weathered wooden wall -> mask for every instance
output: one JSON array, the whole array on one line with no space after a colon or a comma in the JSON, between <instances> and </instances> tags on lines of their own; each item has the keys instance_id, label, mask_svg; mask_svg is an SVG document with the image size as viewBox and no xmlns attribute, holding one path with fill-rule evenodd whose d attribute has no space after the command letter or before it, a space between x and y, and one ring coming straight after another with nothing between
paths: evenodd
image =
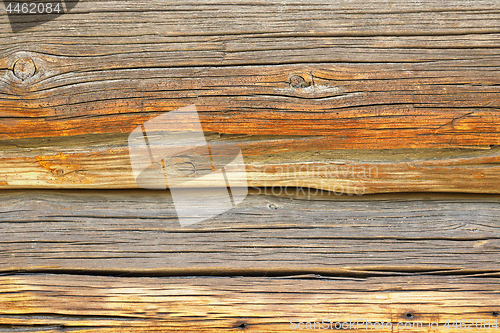
<instances>
[{"instance_id":1,"label":"weathered wooden wall","mask_svg":"<svg viewBox=\"0 0 500 333\"><path fill-rule=\"evenodd\" d=\"M51 20L27 16L7 17L0 4L0 275L0 332L218 332L231 331L276 332L293 331L289 321L353 320L362 319L390 322L439 322L439 332L464 332L461 328L443 326L449 320L497 320L499 314L500 164L500 2L496 0L368 0L287 0L247 1L156 0L150 1L79 1L69 5L72 10ZM251 194L236 209L191 227L180 227L168 192L138 190L131 171L127 137L133 129L160 114L195 103L208 140L239 145L244 157ZM364 196L321 194L309 196L294 187L334 189L350 192L361 184ZM429 332L428 327L403 329L398 332ZM273 187L289 189L275 194ZM481 331L500 332L496 327Z\"/></svg>"},{"instance_id":2,"label":"weathered wooden wall","mask_svg":"<svg viewBox=\"0 0 500 333\"><path fill-rule=\"evenodd\" d=\"M0 225L3 237L0 243L0 305L0 328L8 332L29 332L35 328L45 333L72 330L79 332L165 332L176 331L211 332L230 331L271 332L294 331L290 322L367 320L414 325L437 321L442 332L461 332L460 328L444 326L464 319L468 326L474 320L495 322L500 312L498 304L499 196L432 195L416 194L402 199L395 195L342 198L322 195L309 198L300 195L281 197L252 193L239 208L188 228L178 226L172 204L162 191L5 191L1 194ZM429 332L428 327L403 329L410 332ZM387 329L364 329L360 326L359 332L387 332Z\"/></svg>"}]
</instances>

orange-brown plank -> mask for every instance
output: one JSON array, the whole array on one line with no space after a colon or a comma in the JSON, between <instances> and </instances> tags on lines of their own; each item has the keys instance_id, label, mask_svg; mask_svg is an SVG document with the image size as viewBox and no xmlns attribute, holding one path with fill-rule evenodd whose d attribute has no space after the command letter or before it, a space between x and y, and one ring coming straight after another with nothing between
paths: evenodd
<instances>
[{"instance_id":1,"label":"orange-brown plank","mask_svg":"<svg viewBox=\"0 0 500 333\"><path fill-rule=\"evenodd\" d=\"M353 191L352 179L342 179L330 174L309 175L272 172L278 166L297 169L307 164L333 169L338 163L379 169L376 179L361 179L366 193L400 191L445 191L499 193L498 153L495 146L500 145L499 50L500 30L499 3L494 0L469 1L465 0L416 2L403 0L356 2L347 0L286 3L275 0L263 2L243 1L233 4L216 2L157 1L136 1L132 7L120 1L80 1L70 12L50 21L19 32L11 29L7 15L0 16L0 186L8 188L135 188L127 152L127 136L133 129L159 114L192 104L197 105L204 130L215 140L235 141L243 151L251 186L291 184L329 189L341 185Z\"/></svg>"}]
</instances>

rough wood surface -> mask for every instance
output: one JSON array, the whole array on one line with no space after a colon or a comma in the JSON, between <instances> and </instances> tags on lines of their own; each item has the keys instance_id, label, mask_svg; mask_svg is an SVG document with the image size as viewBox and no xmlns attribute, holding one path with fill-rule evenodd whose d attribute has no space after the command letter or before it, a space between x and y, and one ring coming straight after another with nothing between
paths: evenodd
<instances>
[{"instance_id":1,"label":"rough wood surface","mask_svg":"<svg viewBox=\"0 0 500 333\"><path fill-rule=\"evenodd\" d=\"M356 197L346 200L335 196L313 195L309 198L299 191L296 196L278 197L253 193L235 209L206 221L187 227L179 227L172 202L165 191L3 191L0 195L1 204L0 211L0 270L4 272L16 271L29 272L94 271L103 274L200 275L282 275L290 272L356 276L394 274L423 271L438 274L499 274L500 200L496 195L471 198L465 196L429 196L424 194L400 199L396 196L370 196Z\"/></svg>"},{"instance_id":2,"label":"rough wood surface","mask_svg":"<svg viewBox=\"0 0 500 333\"><path fill-rule=\"evenodd\" d=\"M417 276L358 279L328 279L317 276L278 278L217 278L203 277L187 279L175 278L132 278L64 275L34 275L30 276L8 276L0 278L0 332L9 332L137 332L296 332L291 323L305 327L307 322L341 322L358 321L384 322L384 329L360 325L359 329L347 330L354 332L499 332L499 328L476 329L473 323L494 323L498 318L499 309L498 305L499 297L496 279L452 277L427 277ZM464 320L464 328L452 328L454 320ZM317 329L299 329L303 332L334 331ZM395 328L387 329L387 323L391 323ZM429 330L429 321L433 324L433 329ZM445 326L449 320L450 328ZM398 324L407 326L398 328Z\"/></svg>"},{"instance_id":3,"label":"rough wood surface","mask_svg":"<svg viewBox=\"0 0 500 333\"><path fill-rule=\"evenodd\" d=\"M262 1L209 2L172 0L174 1L80 1L71 11L49 22L14 33L5 14L0 17L0 186L7 188L135 188L127 153L127 136L135 127L160 114L190 104L197 104L204 130L211 139L237 143L242 148L251 186L270 186L280 183L328 189L343 185L350 191L361 181L367 193L399 191L500 192L499 162L500 128L499 69L500 5L497 0L409 1ZM322 171L314 175L280 170L295 170L308 163L314 167L334 168L338 165L379 168L377 177L342 176Z\"/></svg>"},{"instance_id":4,"label":"rough wood surface","mask_svg":"<svg viewBox=\"0 0 500 333\"><path fill-rule=\"evenodd\" d=\"M38 25L27 16L8 19L0 5L0 283L0 332L220 332L228 331L291 332L290 321L347 320L363 319L388 322L439 322L439 332L464 332L463 328L444 327L447 320L494 322L499 314L500 197L493 195L428 194L339 196L294 187L319 188L348 193L416 192L500 193L500 3L496 0L372 0L368 1L223 0L77 1L70 12ZM194 103L198 108L204 132L210 141L237 144L243 152L251 193L240 206L208 221L183 228L178 225L169 192L136 190L126 143L129 132L155 116ZM425 327L391 330L395 332L433 332ZM360 329L367 332L387 332L391 329Z\"/></svg>"}]
</instances>

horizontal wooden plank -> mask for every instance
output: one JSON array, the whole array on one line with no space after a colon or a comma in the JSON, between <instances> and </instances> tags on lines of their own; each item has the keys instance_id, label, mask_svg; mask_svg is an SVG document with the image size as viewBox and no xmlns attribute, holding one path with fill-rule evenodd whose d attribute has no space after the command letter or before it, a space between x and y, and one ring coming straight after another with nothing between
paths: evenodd
<instances>
[{"instance_id":1,"label":"horizontal wooden plank","mask_svg":"<svg viewBox=\"0 0 500 333\"><path fill-rule=\"evenodd\" d=\"M146 1L137 1L132 5L124 0L98 1L78 1L72 10L50 22L45 23L44 28L49 34L45 37L76 36L101 36L105 37L126 36L139 36L152 39L185 36L198 36L250 34L261 35L265 33L284 34L316 34L327 33L351 36L362 35L425 35L456 34L471 32L482 33L489 30L498 31L497 20L498 3L494 0L479 0L472 2L461 0L449 1L445 4L436 0L427 0L419 2L404 0L373 0L363 3L356 1L342 0L332 3L326 0L282 2L276 0L266 1L239 0L229 3L223 0L216 0L209 3L198 0L185 1L175 0L165 2L160 0ZM11 31L7 17L3 11L1 23L6 27L1 31L6 35ZM29 23L30 15L14 17L13 23ZM67 31L61 27L75 27L76 24L85 29ZM25 35L41 26L22 31ZM165 34L158 34L162 31L169 32ZM101 26L108 29L98 30ZM90 52L88 48L81 52Z\"/></svg>"},{"instance_id":2,"label":"horizontal wooden plank","mask_svg":"<svg viewBox=\"0 0 500 333\"><path fill-rule=\"evenodd\" d=\"M435 195L421 194L405 197L399 195L338 197L334 195L318 195L301 191L294 195L282 193L283 197L268 195L262 189L253 191L237 208L197 224L180 227L169 191L1 191L0 196L1 205L0 212L0 268L1 272L18 271L30 272L97 271L107 274L194 275L285 275L291 272L329 275L356 276L398 274L423 271L441 274L450 270L462 274L492 274L500 271L498 259L500 235L499 200L497 196L470 197L461 195ZM202 203L193 202L193 213L204 207Z\"/></svg>"},{"instance_id":3,"label":"horizontal wooden plank","mask_svg":"<svg viewBox=\"0 0 500 333\"><path fill-rule=\"evenodd\" d=\"M441 192L498 193L500 189L500 148L495 146L488 149L392 149L326 150L318 141L329 141L323 138L317 140L304 137L261 137L248 140L247 136L214 138L209 136L211 143L234 144L241 148L244 158L245 176L231 168L226 172L232 179L247 180L250 187L275 187L277 192L286 187L300 187L317 188L337 193L363 194L391 192ZM28 188L91 189L138 188L132 171L126 135L111 136L103 135L40 140L36 139L1 141L0 146L5 157L0 158L0 187L5 189ZM196 184L201 187L213 185L200 179Z\"/></svg>"},{"instance_id":4,"label":"horizontal wooden plank","mask_svg":"<svg viewBox=\"0 0 500 333\"><path fill-rule=\"evenodd\" d=\"M434 191L500 193L497 147L500 143L499 55L500 5L494 0L441 2L433 0L419 1L326 1L304 2L262 1L212 2L159 0L129 4L123 1L80 1L70 12L43 24L19 31L10 29L7 15L0 18L0 81L0 186L4 188L136 188L130 166L126 137L133 129L160 114L191 104L197 105L204 132L211 140L235 143L242 149L251 187L281 184L329 189L340 186L352 193L361 182L365 193L400 191ZM366 177L337 175L339 163L345 168L379 170ZM305 165L313 166L307 175L300 168Z\"/></svg>"},{"instance_id":5,"label":"horizontal wooden plank","mask_svg":"<svg viewBox=\"0 0 500 333\"><path fill-rule=\"evenodd\" d=\"M499 332L498 328L483 328L488 324L493 325L499 316L497 279L448 277L424 277L420 276L360 279L327 279L319 277L269 278L138 278L54 275L35 275L31 276L9 276L0 278L0 332L56 332L67 330L74 332L233 332L237 331L254 332L293 332L298 331L315 332L319 329L304 329L311 325L322 323L322 329L332 325L360 321L359 327L352 327L353 332L388 332L387 325L393 325L393 331L406 332L462 332L466 329L473 331L478 322L478 331ZM460 320L464 320L463 329L460 328ZM429 322L433 329L429 331Z\"/></svg>"}]
</instances>

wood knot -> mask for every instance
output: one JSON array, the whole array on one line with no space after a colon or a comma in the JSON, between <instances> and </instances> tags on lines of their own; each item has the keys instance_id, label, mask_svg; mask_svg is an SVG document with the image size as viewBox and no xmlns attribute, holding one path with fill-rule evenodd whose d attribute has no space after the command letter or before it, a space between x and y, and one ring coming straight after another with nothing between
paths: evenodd
<instances>
[{"instance_id":1,"label":"wood knot","mask_svg":"<svg viewBox=\"0 0 500 333\"><path fill-rule=\"evenodd\" d=\"M416 316L412 313L410 312L408 312L404 314L404 317L408 319L412 319Z\"/></svg>"},{"instance_id":2,"label":"wood knot","mask_svg":"<svg viewBox=\"0 0 500 333\"><path fill-rule=\"evenodd\" d=\"M59 177L63 175L64 174L64 170L60 169L52 169L51 172L55 175Z\"/></svg>"},{"instance_id":3,"label":"wood knot","mask_svg":"<svg viewBox=\"0 0 500 333\"><path fill-rule=\"evenodd\" d=\"M280 208L279 206L273 203L269 204L268 203L267 207L272 210L276 210Z\"/></svg>"},{"instance_id":4,"label":"wood knot","mask_svg":"<svg viewBox=\"0 0 500 333\"><path fill-rule=\"evenodd\" d=\"M13 68L13 72L15 76L23 81L30 78L34 76L36 72L36 67L34 62L31 58L27 57L22 57L15 62Z\"/></svg>"},{"instance_id":5,"label":"wood knot","mask_svg":"<svg viewBox=\"0 0 500 333\"><path fill-rule=\"evenodd\" d=\"M248 324L247 324L244 322L239 322L237 323L235 328L241 329L242 330L246 330L244 329L248 328Z\"/></svg>"},{"instance_id":6,"label":"wood knot","mask_svg":"<svg viewBox=\"0 0 500 333\"><path fill-rule=\"evenodd\" d=\"M302 76L296 75L292 76L291 76L289 80L290 85L295 88L305 88L309 86L309 85Z\"/></svg>"}]
</instances>

